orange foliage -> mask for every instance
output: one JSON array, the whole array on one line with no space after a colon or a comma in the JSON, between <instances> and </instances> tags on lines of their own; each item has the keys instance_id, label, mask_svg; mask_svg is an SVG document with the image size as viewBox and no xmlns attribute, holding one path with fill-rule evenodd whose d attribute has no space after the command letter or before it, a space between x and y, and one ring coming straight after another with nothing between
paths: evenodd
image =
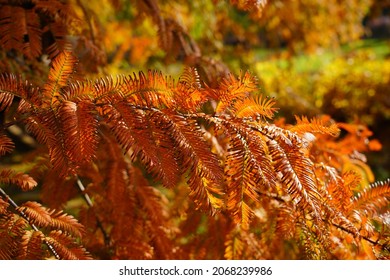
<instances>
[{"instance_id":1,"label":"orange foliage","mask_svg":"<svg viewBox=\"0 0 390 280\"><path fill-rule=\"evenodd\" d=\"M8 259L172 259L389 259L390 232L388 222L388 209L390 197L390 180L374 182L363 152L380 149L380 142L370 139L372 133L362 124L336 123L330 116L296 117L296 124L289 124L274 119L276 100L258 94L257 78L246 71L237 76L225 73L223 66L202 55L198 46L177 20L165 17L156 0L137 1L137 8L147 14L158 28L159 44L168 56L183 56L188 65L200 67L186 67L179 79L151 70L129 75L107 76L94 79L87 76L97 68L82 67L85 56L76 59L78 45L70 45L51 53L51 62L43 85L8 72L0 74L0 110L4 117L0 133L0 156L5 159L0 176L0 259ZM48 51L40 47L40 31L33 35L37 41L30 46L3 36L0 41L1 51L22 52L26 61ZM132 48L131 61L146 61L149 37L138 36L138 41L124 41L116 59L122 58L127 47ZM19 151L7 128L20 125L35 142L28 152ZM39 201L15 201L11 194L16 193L15 186L24 191L35 190L40 196ZM16 38L22 38L28 30L9 23L9 17L0 14L0 27L17 33ZM42 1L31 1L32 10L20 5L0 4L24 13L41 11ZM249 11L255 1L231 1L236 6ZM68 21L58 25L60 34L68 32ZM13 155L23 157L16 165L11 161ZM90 17L91 34L90 43L96 39ZM79 0L78 8L90 15ZM45 6L49 18L55 11Z\"/></svg>"}]
</instances>

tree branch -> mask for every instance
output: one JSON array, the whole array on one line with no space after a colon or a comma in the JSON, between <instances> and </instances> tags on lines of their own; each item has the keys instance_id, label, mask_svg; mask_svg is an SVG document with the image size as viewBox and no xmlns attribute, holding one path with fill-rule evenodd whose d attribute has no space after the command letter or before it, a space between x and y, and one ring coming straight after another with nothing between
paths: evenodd
<instances>
[{"instance_id":1,"label":"tree branch","mask_svg":"<svg viewBox=\"0 0 390 280\"><path fill-rule=\"evenodd\" d=\"M0 187L0 195L2 195L10 204L14 209L15 212L23 218L29 223L33 230L37 231L41 231L32 223L31 223L29 218L23 211L19 209L19 207L5 191ZM44 238L44 242L48 247L49 249L56 259L60 259L60 257L59 255L51 244L45 239Z\"/></svg>"},{"instance_id":2,"label":"tree branch","mask_svg":"<svg viewBox=\"0 0 390 280\"><path fill-rule=\"evenodd\" d=\"M335 227L343 231L353 235L355 237L359 237L365 240L375 246L379 246L384 250L390 252L390 247L383 244L381 244L377 241L375 241L366 236L362 235L357 236L354 232L351 231L346 228L335 223L331 222L330 224ZM261 195L265 196L269 198L274 199L280 202L287 203L287 201L282 197L278 196L275 194L269 194L257 191L258 194ZM328 223L328 220L323 220L325 219L321 220L326 223Z\"/></svg>"},{"instance_id":3,"label":"tree branch","mask_svg":"<svg viewBox=\"0 0 390 280\"><path fill-rule=\"evenodd\" d=\"M93 207L93 203L90 197L85 191L86 189L78 176L76 174L76 180L78 187L80 190L82 194L84 199L89 207L91 208ZM110 244L110 238L106 231L105 230L101 222L97 216L95 214L96 218L96 222L98 227L101 231L104 237L105 244L108 245Z\"/></svg>"}]
</instances>

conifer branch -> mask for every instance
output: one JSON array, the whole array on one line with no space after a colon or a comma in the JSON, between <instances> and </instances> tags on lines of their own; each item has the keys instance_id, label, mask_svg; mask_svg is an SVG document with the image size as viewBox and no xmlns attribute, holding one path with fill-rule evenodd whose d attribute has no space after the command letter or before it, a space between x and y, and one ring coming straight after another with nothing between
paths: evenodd
<instances>
[{"instance_id":1,"label":"conifer branch","mask_svg":"<svg viewBox=\"0 0 390 280\"><path fill-rule=\"evenodd\" d=\"M250 96L257 90L255 78L248 73L237 78L231 74L216 86L203 88L196 71L188 70L178 83L156 71L130 76L108 77L80 82L74 80L73 75L77 61L71 52L67 51L53 59L48 80L41 90L28 87L12 75L3 75L0 81L0 110L10 108L16 95L20 100L17 117L46 149L42 156L53 164L44 182L52 185L52 190L57 194L44 202L61 205L73 196L65 191L65 186L74 191L75 180L90 211L80 212L80 219L90 223L94 230L88 241L92 249L98 251L103 241L112 257L169 258L176 256L175 235L183 229L172 226L173 212L168 203L155 187L158 183L179 197L191 198L185 207L190 210L201 209L215 215L207 221L205 239L214 241L210 235L216 230L215 236L226 236L224 248L227 258L262 257L261 253L248 253L247 248L259 248L273 224L277 224L276 231L293 239L311 258L331 256L329 244L352 234L357 243L366 241L389 252L386 222L379 214L389 205L389 181L371 187L351 201L353 188L362 182L354 176L356 183L350 184L347 177L337 172L345 167L328 160L327 144L317 149L318 139L338 135L338 125L324 119L297 118L297 125L291 126L268 123L275 111L273 99ZM26 203L20 207L1 189L1 193L20 216L9 214L23 223L19 230L22 235L29 223L35 231L49 226L55 229L43 239L56 258L71 258L85 257L82 247L77 247L71 238L82 236L81 225L72 217L54 210L50 212L37 202ZM27 190L36 186L36 182L27 175L2 170L5 182L12 182ZM0 142L0 153L5 154L13 149L12 141L3 136ZM247 235L258 222L264 224L258 241ZM188 256L206 256L192 254L203 240L192 240L188 239ZM355 142L342 152L333 147L348 162ZM203 226L201 221L183 230L183 234L196 231L197 226ZM212 112L201 112L200 107L208 102L213 103ZM384 224L382 229L373 226L373 218ZM88 192L78 174L89 181ZM266 248L276 253L278 241L272 241L274 247ZM2 209L8 209L8 203L1 203ZM61 186L56 185L59 173ZM336 144L327 138L325 143ZM154 1L147 1L152 9ZM28 234L35 232L28 228ZM372 240L378 234L378 241Z\"/></svg>"},{"instance_id":2,"label":"conifer branch","mask_svg":"<svg viewBox=\"0 0 390 280\"><path fill-rule=\"evenodd\" d=\"M375 241L366 236L362 235L356 236L357 235L353 232L344 227L334 223L331 223L332 225L341 230L353 235L355 237L359 237L365 240L375 246L379 246L384 250L390 253L390 249L389 245L382 244L378 242L380 240Z\"/></svg>"},{"instance_id":3,"label":"conifer branch","mask_svg":"<svg viewBox=\"0 0 390 280\"><path fill-rule=\"evenodd\" d=\"M366 236L362 235L357 236L356 233L340 225L333 222L330 223L330 224L335 227L347 233L351 234L355 237L358 237L363 239L376 246L377 245L382 247L380 248L382 248L387 251L390 252L390 247L379 243L377 239L377 241L375 241ZM274 199L280 202L287 203L286 199L282 197L275 195L270 194L257 191L259 192L257 193L263 195L272 199ZM323 222L327 223L330 221L328 220L323 219Z\"/></svg>"},{"instance_id":4,"label":"conifer branch","mask_svg":"<svg viewBox=\"0 0 390 280\"><path fill-rule=\"evenodd\" d=\"M30 225L33 230L37 232L40 231L30 220L28 216L24 213L24 211L19 208L19 207L5 191L0 187L0 193L5 199L7 201L11 204L14 209L15 212L26 220ZM47 246L53 255L56 259L60 259L60 257L58 253L56 251L53 246L44 239L43 241Z\"/></svg>"}]
</instances>

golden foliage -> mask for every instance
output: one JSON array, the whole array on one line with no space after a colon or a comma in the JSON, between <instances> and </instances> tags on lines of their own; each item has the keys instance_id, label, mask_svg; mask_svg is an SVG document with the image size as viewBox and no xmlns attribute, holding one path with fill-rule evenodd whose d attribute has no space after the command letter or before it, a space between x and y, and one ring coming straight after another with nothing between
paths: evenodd
<instances>
[{"instance_id":1,"label":"golden foliage","mask_svg":"<svg viewBox=\"0 0 390 280\"><path fill-rule=\"evenodd\" d=\"M2 156L13 151L14 147L14 143L13 142L7 135L1 134L0 135L0 156Z\"/></svg>"},{"instance_id":2,"label":"golden foliage","mask_svg":"<svg viewBox=\"0 0 390 280\"><path fill-rule=\"evenodd\" d=\"M274 107L275 103L275 100L271 98L266 99L259 95L255 97L250 97L243 100L235 103L232 109L234 115L240 118L245 118L250 117L256 119L266 119L264 118L272 119L277 109Z\"/></svg>"},{"instance_id":3,"label":"golden foliage","mask_svg":"<svg viewBox=\"0 0 390 280\"><path fill-rule=\"evenodd\" d=\"M173 227L166 198L140 173L142 168L156 180L173 190L180 184L186 183L194 210L201 209L216 216L227 215L232 225L225 233L225 258L247 258L245 246L262 246L265 236L257 240L250 231L256 223L276 223L277 231L293 227L289 237L296 240L304 258L329 258L336 226L357 238L364 238L373 242L371 236L378 234L368 218L361 215L360 209L377 221L389 201L376 199L389 191L387 182L366 190L354 201L351 186L359 184L358 178L350 173L338 174L345 163L329 161L324 155L331 153L354 156L353 146L359 151L365 150L358 144L371 134L362 129L356 131L353 125L333 123L330 119L297 117L297 124L285 128L267 122L274 113L274 100L251 96L257 88L254 77L247 73L236 78L232 75L222 80L218 88L202 87L195 70L187 69L178 83L158 72L113 78L107 77L92 81L73 82L71 75L75 62L70 52L63 52L54 60L45 86L41 90L24 86L25 93L21 98L19 109L24 112L22 120L41 143L47 146L52 168L50 180L58 173L66 183L66 176L80 175L83 181L91 182L86 191L95 199L87 203L92 209L80 215L80 220L88 225L94 218L97 222L87 234L87 244L96 254L100 254L96 246L108 246L113 249L111 258L179 258L183 253L173 239L181 230ZM49 210L35 202L27 202L16 209L31 225L51 229L49 235L26 234L19 228L24 237L22 255L27 257L27 247L35 248L41 239L56 252L56 257L71 259L88 257L86 250L70 241L83 236L84 230L76 220L61 211ZM28 175L2 171L3 183L16 184L28 190L37 184ZM140 241L127 243L122 231L125 223L133 225L132 231ZM214 114L199 113L199 104L218 101ZM350 133L336 143L329 139L338 135L340 126ZM215 142L207 142L204 131L215 132ZM17 94L9 87L5 81L0 93ZM185 91L194 98L194 102L183 101ZM4 76L15 85L23 84L12 76ZM220 153L212 152L217 142ZM30 97L38 92L40 100ZM201 103L197 97L202 91L203 95ZM261 252L251 251L256 257ZM283 206L291 210L285 213ZM364 225L365 232L359 228Z\"/></svg>"},{"instance_id":4,"label":"golden foliage","mask_svg":"<svg viewBox=\"0 0 390 280\"><path fill-rule=\"evenodd\" d=\"M302 117L296 116L297 124L293 126L290 130L299 134L299 135L303 135L306 133L319 133L328 134L336 138L339 134L340 130L337 125L338 124L333 123L325 118L314 118L310 120L307 117L303 116ZM328 124L325 122L331 122Z\"/></svg>"},{"instance_id":5,"label":"golden foliage","mask_svg":"<svg viewBox=\"0 0 390 280\"><path fill-rule=\"evenodd\" d=\"M163 77L161 73L153 72L126 77L122 76L115 81L110 77L91 81L73 83L71 76L75 62L70 53L66 52L54 59L47 83L43 88L42 100L29 99L30 106L23 107L24 121L42 143L48 146L50 159L54 170L63 176L68 176L78 172L93 183L88 189L95 198L95 215L106 244L108 237L112 246L121 246L115 249L117 258L127 257L132 247L145 252L144 258L174 258L172 239L176 232L162 232L156 225L170 216L158 201L162 196L142 178L135 164L139 161L148 173L168 187L175 188L184 174L195 207L217 215L224 213L238 226L229 231L225 244L225 258L240 258L244 256L244 247L255 242L249 233L264 207L271 209L273 200L286 204L296 210L293 238L300 235L307 236L301 245L307 258L326 258L329 250L329 228L333 226L344 229L359 239L356 211L363 206L367 211L368 203L375 203L376 208L370 207L370 215L378 214L382 207L387 205L387 200L374 201L379 194L387 191L385 182L378 188L367 190L359 201L367 200L367 204L356 202L345 204L352 195L351 191L340 192L337 188L347 188L352 184L343 182L350 177L338 175L331 162L325 161L325 175L332 178L328 186L316 164L306 155L317 149L315 136L308 138L307 133L337 137L339 130L337 125L325 119L297 117L297 124L286 129L267 123L266 118L272 118L274 101L261 98L251 99L250 94L255 91L255 79L248 73L237 78L231 75L222 81L218 88L202 88L195 70L188 69L176 85L170 77ZM63 258L73 259L84 256L84 248L71 245L70 236L81 237L84 232L75 219L60 211L49 211L36 202L28 202L17 208L31 223L54 230L44 239ZM139 205L141 213L129 214L137 232L148 231L147 239L141 237L142 242L124 245L120 232L122 225L121 218L113 224L110 214L118 210L106 209L108 205L117 205L123 214ZM219 100L214 116L198 112L199 103L182 102L184 90L192 93L202 91L208 100ZM213 129L219 139L222 158L212 152L211 145L207 143L202 128L204 124ZM26 175L14 175L9 171L3 171L4 182L17 184L22 186L33 185ZM96 165L97 171L84 165L104 156L96 148L101 145L109 147L108 165ZM291 219L290 215L279 215L277 222L280 229ZM354 135L353 126L339 125ZM115 144L122 148L124 156L118 154ZM111 170L104 176L98 175L100 170ZM344 138L346 145L351 146L352 138ZM341 153L351 154L351 150L345 149ZM326 201L334 196L337 202ZM9 94L6 87L0 91ZM372 227L368 239L375 231ZM45 94L50 87L51 94ZM30 245L35 246L36 238ZM181 114L177 109L185 109ZM306 220L309 215L313 221ZM98 138L98 129L102 136ZM53 92L60 93L53 97ZM106 199L113 201L107 204ZM105 229L112 228L108 233ZM197 93L192 96L197 99Z\"/></svg>"},{"instance_id":6,"label":"golden foliage","mask_svg":"<svg viewBox=\"0 0 390 280\"><path fill-rule=\"evenodd\" d=\"M43 102L50 102L46 105L51 106L55 106L58 100L61 95L60 89L66 85L74 69L74 65L76 62L76 60L70 51L64 51L53 61L50 70L48 78L43 89Z\"/></svg>"}]
</instances>

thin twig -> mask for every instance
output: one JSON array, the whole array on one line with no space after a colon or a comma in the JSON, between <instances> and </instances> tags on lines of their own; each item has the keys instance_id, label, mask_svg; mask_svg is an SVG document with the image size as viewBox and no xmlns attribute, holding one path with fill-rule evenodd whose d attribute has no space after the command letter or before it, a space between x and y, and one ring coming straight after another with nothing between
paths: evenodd
<instances>
[{"instance_id":1,"label":"thin twig","mask_svg":"<svg viewBox=\"0 0 390 280\"><path fill-rule=\"evenodd\" d=\"M84 191L86 190L83 184L78 176L76 174L76 181L79 188L82 193L84 199L89 207L91 208L93 207L93 203L89 195ZM106 231L105 230L101 222L97 216L95 214L98 228L100 229L104 237L105 243L107 245L111 244L110 243L110 238Z\"/></svg>"},{"instance_id":2,"label":"thin twig","mask_svg":"<svg viewBox=\"0 0 390 280\"><path fill-rule=\"evenodd\" d=\"M381 246L384 250L389 251L389 247L385 245L381 244L377 241L375 241L363 235L358 235L352 231L346 228L335 223L331 222L330 224L335 227L341 230L353 235L355 237L360 237L370 243L376 246ZM256 192L260 195L263 195L269 197L269 198L277 200L277 201L287 203L287 201L283 198L274 194L268 194L258 191ZM326 223L329 221L323 219L322 221Z\"/></svg>"},{"instance_id":3,"label":"thin twig","mask_svg":"<svg viewBox=\"0 0 390 280\"><path fill-rule=\"evenodd\" d=\"M374 245L376 245L381 246L384 250L389 251L390 251L387 245L381 244L377 241L375 241L363 235L356 236L356 234L346 228L343 227L337 224L333 223L330 223L334 226L339 229L351 234L356 237L360 237L365 240Z\"/></svg>"},{"instance_id":4,"label":"thin twig","mask_svg":"<svg viewBox=\"0 0 390 280\"><path fill-rule=\"evenodd\" d=\"M78 176L76 174L76 181L78 186L82 193L84 199L90 208L91 206L92 208L93 204L92 201L89 195L84 191L86 190L84 186Z\"/></svg>"}]
</instances>

